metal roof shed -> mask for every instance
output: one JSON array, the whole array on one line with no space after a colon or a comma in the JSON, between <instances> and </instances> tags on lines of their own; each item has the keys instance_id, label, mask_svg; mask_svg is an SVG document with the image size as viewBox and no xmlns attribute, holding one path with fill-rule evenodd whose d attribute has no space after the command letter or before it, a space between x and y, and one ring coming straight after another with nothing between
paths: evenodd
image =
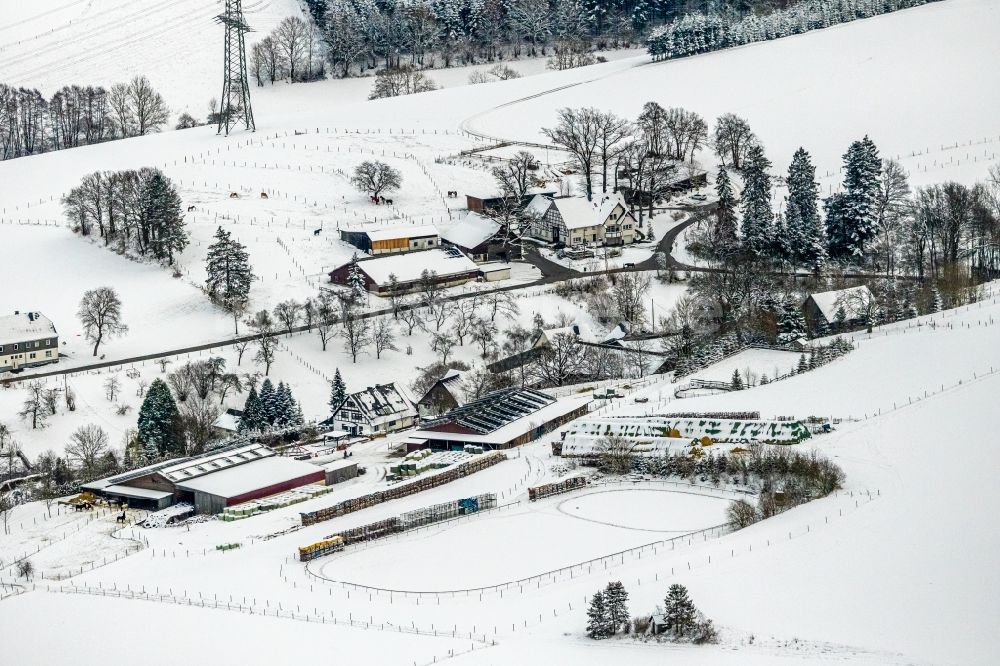
<instances>
[{"instance_id":1,"label":"metal roof shed","mask_svg":"<svg viewBox=\"0 0 1000 666\"><path fill-rule=\"evenodd\" d=\"M192 493L196 512L201 513L218 513L228 506L272 495L311 483L325 483L325 473L323 469L311 464L288 458L272 456L201 476L187 481L177 482L177 488L184 493Z\"/></svg>"}]
</instances>

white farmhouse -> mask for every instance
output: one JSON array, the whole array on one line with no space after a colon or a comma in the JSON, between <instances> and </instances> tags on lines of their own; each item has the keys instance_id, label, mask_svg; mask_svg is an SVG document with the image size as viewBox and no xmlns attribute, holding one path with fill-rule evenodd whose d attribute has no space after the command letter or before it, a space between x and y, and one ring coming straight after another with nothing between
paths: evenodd
<instances>
[{"instance_id":1,"label":"white farmhouse","mask_svg":"<svg viewBox=\"0 0 1000 666\"><path fill-rule=\"evenodd\" d=\"M58 344L58 335L52 321L38 312L16 312L12 315L0 317L0 372L11 371L58 362L59 357Z\"/></svg>"},{"instance_id":2,"label":"white farmhouse","mask_svg":"<svg viewBox=\"0 0 1000 666\"><path fill-rule=\"evenodd\" d=\"M611 246L628 245L641 236L636 219L620 195L608 195L599 201L589 201L583 197L550 198L543 195L536 195L524 210L532 220L529 233L532 237L551 242L561 242L567 245L600 244Z\"/></svg>"}]
</instances>

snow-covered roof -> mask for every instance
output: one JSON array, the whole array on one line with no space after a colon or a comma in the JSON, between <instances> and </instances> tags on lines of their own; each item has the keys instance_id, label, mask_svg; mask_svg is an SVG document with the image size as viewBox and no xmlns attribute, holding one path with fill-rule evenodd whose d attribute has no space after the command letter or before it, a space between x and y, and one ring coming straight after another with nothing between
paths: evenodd
<instances>
[{"instance_id":1,"label":"snow-covered roof","mask_svg":"<svg viewBox=\"0 0 1000 666\"><path fill-rule=\"evenodd\" d=\"M417 415L412 400L404 390L394 383L371 386L361 391L349 395L346 401L350 402L372 422L386 417L411 416Z\"/></svg>"},{"instance_id":2,"label":"snow-covered roof","mask_svg":"<svg viewBox=\"0 0 1000 666\"><path fill-rule=\"evenodd\" d=\"M138 499L147 499L158 500L172 495L171 492L148 489L123 485L110 485L103 488L103 492L114 495Z\"/></svg>"},{"instance_id":3,"label":"snow-covered roof","mask_svg":"<svg viewBox=\"0 0 1000 666\"><path fill-rule=\"evenodd\" d=\"M491 432L483 434L464 432L457 432L418 430L412 433L413 437L436 440L454 441L478 444L497 445L508 442L524 434L532 431L544 424L557 419L578 409L592 400L591 394L574 396L554 401L550 404L511 422Z\"/></svg>"},{"instance_id":4,"label":"snow-covered roof","mask_svg":"<svg viewBox=\"0 0 1000 666\"><path fill-rule=\"evenodd\" d=\"M842 305L847 320L856 319L862 316L859 305L874 297L866 284L855 287L812 294L810 296L828 322L834 322L836 318L836 312Z\"/></svg>"},{"instance_id":5,"label":"snow-covered roof","mask_svg":"<svg viewBox=\"0 0 1000 666\"><path fill-rule=\"evenodd\" d=\"M156 472L163 469L175 466L185 461L192 460L188 457L183 457L165 461L161 461L123 473L82 484L80 487L86 490L102 490L110 486L118 484L123 484L130 480Z\"/></svg>"},{"instance_id":6,"label":"snow-covered roof","mask_svg":"<svg viewBox=\"0 0 1000 666\"><path fill-rule=\"evenodd\" d=\"M511 270L511 265L503 262L489 262L487 263L479 264L478 267L481 273L485 273L498 272L506 270Z\"/></svg>"},{"instance_id":7,"label":"snow-covered roof","mask_svg":"<svg viewBox=\"0 0 1000 666\"><path fill-rule=\"evenodd\" d=\"M359 464L355 461L350 459L341 459L331 462L325 463L321 465L322 469L326 471L333 471L346 468L355 467Z\"/></svg>"},{"instance_id":8,"label":"snow-covered roof","mask_svg":"<svg viewBox=\"0 0 1000 666\"><path fill-rule=\"evenodd\" d=\"M438 236L438 229L433 225L397 225L391 226L365 229L359 228L346 230L352 233L365 233L373 241L389 240L405 238L414 238L433 237Z\"/></svg>"},{"instance_id":9,"label":"snow-covered roof","mask_svg":"<svg viewBox=\"0 0 1000 666\"><path fill-rule=\"evenodd\" d=\"M602 200L598 209L597 218L602 222L611 216L616 207L620 205L624 209L625 213L629 213L629 208L620 194L617 193L613 195L608 195Z\"/></svg>"},{"instance_id":10,"label":"snow-covered roof","mask_svg":"<svg viewBox=\"0 0 1000 666\"><path fill-rule=\"evenodd\" d=\"M177 484L178 488L189 491L197 491L220 497L229 498L236 497L259 489L277 485L323 471L320 467L290 458L274 456L209 474Z\"/></svg>"},{"instance_id":11,"label":"snow-covered roof","mask_svg":"<svg viewBox=\"0 0 1000 666\"><path fill-rule=\"evenodd\" d=\"M20 312L0 317L0 344L23 342L56 335L56 330L51 320L38 312Z\"/></svg>"},{"instance_id":12,"label":"snow-covered roof","mask_svg":"<svg viewBox=\"0 0 1000 666\"><path fill-rule=\"evenodd\" d=\"M597 340L589 327L585 324L578 323L563 327L543 330L536 341L535 346L544 346L551 343L557 335L570 335L582 342L596 342Z\"/></svg>"},{"instance_id":13,"label":"snow-covered roof","mask_svg":"<svg viewBox=\"0 0 1000 666\"><path fill-rule=\"evenodd\" d=\"M238 429L242 416L242 411L230 408L218 416L212 425L217 428L228 431L234 432Z\"/></svg>"},{"instance_id":14,"label":"snow-covered roof","mask_svg":"<svg viewBox=\"0 0 1000 666\"><path fill-rule=\"evenodd\" d=\"M546 214L552 202L552 199L546 196L540 194L534 196L524 210L524 213L532 217L540 218Z\"/></svg>"},{"instance_id":15,"label":"snow-covered roof","mask_svg":"<svg viewBox=\"0 0 1000 666\"><path fill-rule=\"evenodd\" d=\"M427 270L435 271L438 276L456 275L477 271L478 267L473 261L460 252L440 249L430 249L428 250L382 256L357 262L359 268L378 284L383 285L388 283L390 274L395 275L398 281L403 283L416 281L420 279L422 271Z\"/></svg>"},{"instance_id":16,"label":"snow-covered roof","mask_svg":"<svg viewBox=\"0 0 1000 666\"><path fill-rule=\"evenodd\" d=\"M490 433L508 424L521 419L557 401L551 396L533 389L523 388L508 388L494 391L450 411L424 427L429 431L445 431L473 433Z\"/></svg>"},{"instance_id":17,"label":"snow-covered roof","mask_svg":"<svg viewBox=\"0 0 1000 666\"><path fill-rule=\"evenodd\" d=\"M474 212L470 212L464 218L454 223L442 227L440 232L441 238L462 248L471 249L493 238L500 229L500 224L494 220Z\"/></svg>"},{"instance_id":18,"label":"snow-covered roof","mask_svg":"<svg viewBox=\"0 0 1000 666\"><path fill-rule=\"evenodd\" d=\"M178 484L187 480L213 473L221 470L255 461L260 459L274 456L275 452L261 444L249 444L196 457L161 470L160 474L170 481Z\"/></svg>"}]
</instances>

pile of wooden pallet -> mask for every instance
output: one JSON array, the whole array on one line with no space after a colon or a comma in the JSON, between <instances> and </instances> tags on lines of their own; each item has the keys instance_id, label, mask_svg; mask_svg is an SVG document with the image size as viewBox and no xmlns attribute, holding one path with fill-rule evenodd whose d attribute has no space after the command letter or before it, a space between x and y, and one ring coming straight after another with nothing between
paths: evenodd
<instances>
[{"instance_id":1,"label":"pile of wooden pallet","mask_svg":"<svg viewBox=\"0 0 1000 666\"><path fill-rule=\"evenodd\" d=\"M299 560L304 562L337 552L343 550L344 546L344 540L341 536L336 536L299 548Z\"/></svg>"},{"instance_id":2,"label":"pile of wooden pallet","mask_svg":"<svg viewBox=\"0 0 1000 666\"><path fill-rule=\"evenodd\" d=\"M490 493L469 498L465 498L427 507L327 536L324 540L298 549L299 560L304 562L343 550L345 546L359 542L378 539L413 528L455 518L462 515L468 515L496 507L496 494Z\"/></svg>"},{"instance_id":3,"label":"pile of wooden pallet","mask_svg":"<svg viewBox=\"0 0 1000 666\"><path fill-rule=\"evenodd\" d=\"M528 488L529 500L534 501L542 498L567 492L586 486L587 482L586 478L582 477L571 477L558 482L546 484L536 487Z\"/></svg>"},{"instance_id":4,"label":"pile of wooden pallet","mask_svg":"<svg viewBox=\"0 0 1000 666\"><path fill-rule=\"evenodd\" d=\"M437 474L426 476L409 483L402 484L380 491L355 498L344 500L332 506L312 512L300 513L302 526L309 526L388 501L404 497L448 483L492 466L506 459L506 455L501 452L490 452Z\"/></svg>"}]
</instances>

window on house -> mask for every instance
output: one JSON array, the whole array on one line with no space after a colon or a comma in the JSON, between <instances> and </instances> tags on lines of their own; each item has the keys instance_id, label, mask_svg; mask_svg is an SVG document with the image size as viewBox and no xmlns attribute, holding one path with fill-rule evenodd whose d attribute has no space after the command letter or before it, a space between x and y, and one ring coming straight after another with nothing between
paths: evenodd
<instances>
[{"instance_id":1,"label":"window on house","mask_svg":"<svg viewBox=\"0 0 1000 666\"><path fill-rule=\"evenodd\" d=\"M31 352L29 356L30 359L32 359L36 358L36 354L35 352Z\"/></svg>"},{"instance_id":2,"label":"window on house","mask_svg":"<svg viewBox=\"0 0 1000 666\"><path fill-rule=\"evenodd\" d=\"M47 350L45 353L46 358L51 358L52 352L51 350Z\"/></svg>"},{"instance_id":3,"label":"window on house","mask_svg":"<svg viewBox=\"0 0 1000 666\"><path fill-rule=\"evenodd\" d=\"M13 346L13 350L16 351L17 351L19 347L18 343L14 343Z\"/></svg>"}]
</instances>

